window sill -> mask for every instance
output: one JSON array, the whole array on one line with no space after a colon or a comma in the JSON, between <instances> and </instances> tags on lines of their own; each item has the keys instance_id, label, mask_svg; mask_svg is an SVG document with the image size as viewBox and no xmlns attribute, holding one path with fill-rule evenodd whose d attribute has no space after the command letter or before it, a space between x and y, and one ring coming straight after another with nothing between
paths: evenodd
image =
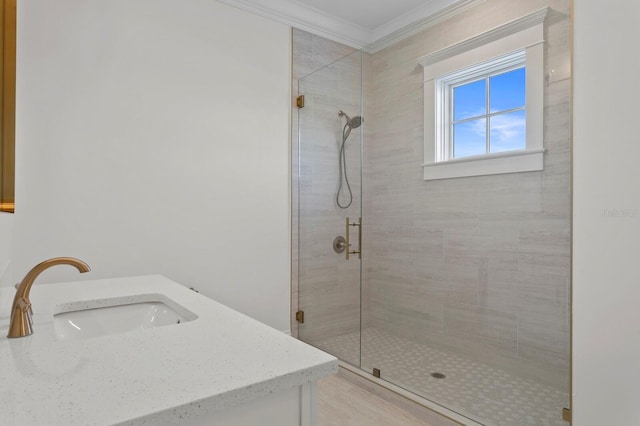
<instances>
[{"instance_id":1,"label":"window sill","mask_svg":"<svg viewBox=\"0 0 640 426\"><path fill-rule=\"evenodd\" d=\"M527 150L506 152L480 156L468 157L440 162L423 164L424 174L424 180L433 180L453 178L512 173L534 171L538 171L543 170L543 158L545 150L541 149L539 150Z\"/></svg>"}]
</instances>

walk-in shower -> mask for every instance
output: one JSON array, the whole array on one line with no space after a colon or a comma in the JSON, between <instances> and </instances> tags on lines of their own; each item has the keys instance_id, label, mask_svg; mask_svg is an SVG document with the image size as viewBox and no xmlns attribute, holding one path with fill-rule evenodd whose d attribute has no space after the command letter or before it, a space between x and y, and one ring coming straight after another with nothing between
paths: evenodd
<instances>
[{"instance_id":1,"label":"walk-in shower","mask_svg":"<svg viewBox=\"0 0 640 426\"><path fill-rule=\"evenodd\" d=\"M296 110L293 165L293 215L294 311L298 311L297 337L340 358L344 363L443 407L443 412L461 414L464 423L494 425L566 425L561 416L569 402L571 173L570 78L545 83L544 137L545 163L543 171L424 181L424 77L416 59L441 47L442 28L438 26L414 35L398 44L370 53L355 51L301 31L294 31L294 73L298 94L305 96L305 107ZM570 60L567 17L548 23L545 59L548 67ZM333 242L359 219L351 241L361 240L360 257L334 252ZM488 0L467 13L505 17L522 11L501 11L504 3ZM466 21L446 21L447 35L467 34ZM521 2L521 7L536 10L537 1ZM570 2L556 4L568 16Z\"/></svg>"}]
</instances>

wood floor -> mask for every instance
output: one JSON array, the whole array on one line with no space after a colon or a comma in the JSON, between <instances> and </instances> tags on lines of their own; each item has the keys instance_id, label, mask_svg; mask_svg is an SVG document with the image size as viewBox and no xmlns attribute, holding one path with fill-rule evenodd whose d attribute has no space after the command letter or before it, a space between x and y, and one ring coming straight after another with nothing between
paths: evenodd
<instances>
[{"instance_id":1,"label":"wood floor","mask_svg":"<svg viewBox=\"0 0 640 426\"><path fill-rule=\"evenodd\" d=\"M431 426L431 424L416 418L406 412L375 395L353 384L337 374L318 381L318 426Z\"/></svg>"}]
</instances>

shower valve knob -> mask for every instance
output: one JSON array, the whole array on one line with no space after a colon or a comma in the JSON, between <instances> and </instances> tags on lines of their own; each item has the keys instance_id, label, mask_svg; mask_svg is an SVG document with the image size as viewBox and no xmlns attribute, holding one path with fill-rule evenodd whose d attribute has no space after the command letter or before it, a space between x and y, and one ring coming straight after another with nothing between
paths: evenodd
<instances>
[{"instance_id":1,"label":"shower valve knob","mask_svg":"<svg viewBox=\"0 0 640 426\"><path fill-rule=\"evenodd\" d=\"M335 252L339 254L344 252L344 251L347 247L346 239L342 236L337 236L333 241L333 249Z\"/></svg>"}]
</instances>

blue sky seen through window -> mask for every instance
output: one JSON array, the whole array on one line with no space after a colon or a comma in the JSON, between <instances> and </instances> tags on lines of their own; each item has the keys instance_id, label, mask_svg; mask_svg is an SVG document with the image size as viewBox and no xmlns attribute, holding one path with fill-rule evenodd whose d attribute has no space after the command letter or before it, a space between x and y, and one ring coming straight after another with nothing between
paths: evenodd
<instances>
[{"instance_id":1,"label":"blue sky seen through window","mask_svg":"<svg viewBox=\"0 0 640 426\"><path fill-rule=\"evenodd\" d=\"M453 124L453 134L454 158L486 154L487 121L486 112L487 105L486 94L487 79L482 79L453 88L453 121L471 120ZM526 72L524 67L489 77L489 107L492 114L525 106L525 84ZM525 110L520 110L488 117L489 125L490 149L492 153L526 148L525 133L526 127Z\"/></svg>"},{"instance_id":2,"label":"blue sky seen through window","mask_svg":"<svg viewBox=\"0 0 640 426\"><path fill-rule=\"evenodd\" d=\"M458 86L454 88L454 103L453 107L454 115L453 119L456 121L477 116L486 114L486 79L481 80Z\"/></svg>"},{"instance_id":3,"label":"blue sky seen through window","mask_svg":"<svg viewBox=\"0 0 640 426\"><path fill-rule=\"evenodd\" d=\"M466 157L469 156L486 154L486 118L482 118L453 125L454 137L454 150L453 154L454 158Z\"/></svg>"}]
</instances>

